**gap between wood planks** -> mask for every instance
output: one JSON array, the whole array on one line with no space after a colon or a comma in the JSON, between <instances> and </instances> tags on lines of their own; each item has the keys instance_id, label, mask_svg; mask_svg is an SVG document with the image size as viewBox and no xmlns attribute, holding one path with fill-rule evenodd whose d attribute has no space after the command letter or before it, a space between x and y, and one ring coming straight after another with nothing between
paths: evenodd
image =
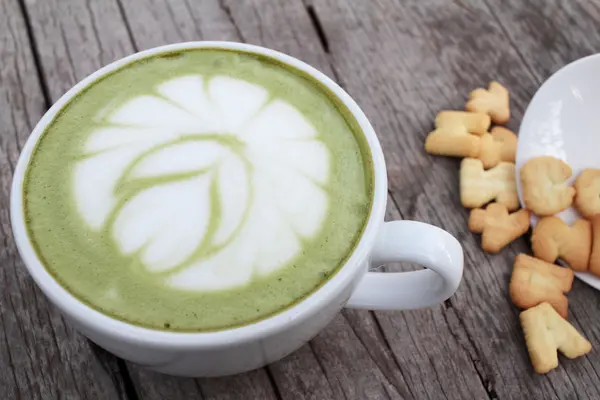
<instances>
[{"instance_id":1,"label":"gap between wood planks","mask_svg":"<svg viewBox=\"0 0 600 400\"><path fill-rule=\"evenodd\" d=\"M117 5L126 29L127 34L133 48L135 52L139 52L139 48L136 43L131 27L126 15L122 2L122 0L116 0ZM23 1L25 0L20 0Z\"/></svg>"},{"instance_id":2,"label":"gap between wood planks","mask_svg":"<svg viewBox=\"0 0 600 400\"><path fill-rule=\"evenodd\" d=\"M133 400L139 400L139 396L129 372L128 368L124 359L116 357L117 359L118 367L123 381L125 393L128 399Z\"/></svg>"},{"instance_id":3,"label":"gap between wood planks","mask_svg":"<svg viewBox=\"0 0 600 400\"><path fill-rule=\"evenodd\" d=\"M18 0L18 4L25 23L27 36L32 50L33 60L43 96L44 100L45 110L46 111L51 107L52 103L48 86L43 74L41 61L37 43L32 29L30 16L25 5L25 0Z\"/></svg>"}]
</instances>

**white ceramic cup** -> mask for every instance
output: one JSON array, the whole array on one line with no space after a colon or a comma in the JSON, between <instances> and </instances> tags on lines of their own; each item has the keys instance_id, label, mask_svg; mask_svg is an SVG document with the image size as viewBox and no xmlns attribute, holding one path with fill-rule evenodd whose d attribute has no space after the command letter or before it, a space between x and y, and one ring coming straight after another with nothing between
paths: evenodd
<instances>
[{"instance_id":1,"label":"white ceramic cup","mask_svg":"<svg viewBox=\"0 0 600 400\"><path fill-rule=\"evenodd\" d=\"M457 240L447 232L431 225L412 221L383 222L387 198L387 182L385 162L379 142L371 125L359 107L348 94L324 74L297 59L269 49L240 43L222 42L191 42L165 46L143 51L117 61L95 72L76 85L58 100L43 117L33 131L23 150L15 170L11 196L11 218L14 235L19 251L29 272L37 284L51 301L81 333L102 347L120 357L164 373L185 376L218 376L239 373L257 368L280 359L302 346L328 324L343 307L395 310L427 307L443 302L456 291L462 278L463 264L463 251ZM83 89L101 77L135 60L163 52L206 47L230 49L255 53L270 57L307 73L330 89L347 107L357 120L370 147L375 172L373 202L369 220L360 241L344 266L318 290L297 304L271 317L249 325L215 332L197 333L175 333L149 329L133 325L105 315L83 303L69 293L48 273L35 253L24 224L22 182L33 150L44 130L60 109ZM372 267L395 261L407 261L427 267L420 271L391 273L369 272Z\"/></svg>"}]
</instances>

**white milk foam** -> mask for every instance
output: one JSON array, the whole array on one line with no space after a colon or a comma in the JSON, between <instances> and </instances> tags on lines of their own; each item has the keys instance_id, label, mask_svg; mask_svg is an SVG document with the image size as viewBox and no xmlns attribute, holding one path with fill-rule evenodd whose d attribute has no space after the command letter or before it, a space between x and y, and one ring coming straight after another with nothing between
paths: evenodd
<instances>
[{"instance_id":1,"label":"white milk foam","mask_svg":"<svg viewBox=\"0 0 600 400\"><path fill-rule=\"evenodd\" d=\"M107 228L121 251L139 259L149 273L165 273L165 283L179 289L195 291L216 291L246 284L255 276L263 276L284 267L302 252L302 239L318 235L327 215L330 200L324 189L329 179L329 151L310 122L294 107L279 99L271 99L264 87L221 75L205 81L202 76L191 75L172 79L158 86L155 94L133 98L106 117L104 126L93 131L86 142L83 157L74 170L73 190L79 213L91 229L98 231ZM131 197L125 198L119 187L137 183L144 184ZM220 215L216 221L211 224L211 215Z\"/></svg>"}]
</instances>

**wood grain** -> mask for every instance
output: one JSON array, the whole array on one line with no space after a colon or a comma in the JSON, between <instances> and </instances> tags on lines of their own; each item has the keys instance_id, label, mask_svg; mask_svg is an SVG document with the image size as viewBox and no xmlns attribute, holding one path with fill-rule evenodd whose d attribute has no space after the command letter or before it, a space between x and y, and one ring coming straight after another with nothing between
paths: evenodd
<instances>
[{"instance_id":1,"label":"wood grain","mask_svg":"<svg viewBox=\"0 0 600 400\"><path fill-rule=\"evenodd\" d=\"M0 277L0 392L1 399L35 399L76 398L113 399L125 398L124 385L116 359L91 345L68 326L36 287L26 271L18 255L11 232L9 217L9 195L13 172L20 150L36 122L45 111L47 104L38 75L27 30L26 21L16 0L0 0L0 135L0 266L2 270Z\"/></svg>"},{"instance_id":2,"label":"wood grain","mask_svg":"<svg viewBox=\"0 0 600 400\"><path fill-rule=\"evenodd\" d=\"M55 0L40 1L36 0L23 0L25 4L25 11L29 19L44 81L48 89L50 100L54 102L76 83L101 67L133 52L133 47L117 3L113 0L103 1L69 0L65 1Z\"/></svg>"},{"instance_id":3,"label":"wood grain","mask_svg":"<svg viewBox=\"0 0 600 400\"><path fill-rule=\"evenodd\" d=\"M525 107L539 84L553 72L570 61L600 50L600 1L436 0L354 0L238 0L94 0L0 0L0 233L0 266L4 269L0 277L0 397L9 398L104 398L177 399L182 398L339 399L508 399L599 398L600 376L596 371L600 356L595 350L583 360L561 360L561 367L543 377L532 373L518 322L518 312L508 301L508 282L514 255L530 249L526 238L515 242L500 254L491 257L480 250L479 237L466 231L467 211L460 206L458 195L458 160L426 156L422 143L438 110L463 108L467 92L496 78L511 90L513 117L508 127L517 129ZM9 229L8 200L12 171L23 142L48 105L78 81L101 66L142 48L189 40L235 40L267 46L301 58L336 80L357 100L374 125L384 149L388 170L390 196L387 219L414 219L432 223L452 232L464 245L466 261L464 281L454 298L432 309L404 312L375 312L345 310L326 329L296 353L259 371L220 379L180 379L157 374L120 361L85 340L69 328L31 282L21 265ZM570 296L570 319L595 345L600 342L600 327L594 315L600 307L600 294L577 281ZM387 267L391 270L413 268L404 265Z\"/></svg>"},{"instance_id":4,"label":"wood grain","mask_svg":"<svg viewBox=\"0 0 600 400\"><path fill-rule=\"evenodd\" d=\"M500 26L506 35L511 46L534 77L535 82L540 83L566 64L582 57L597 53L600 49L600 33L596 27L600 18L600 3L596 1L575 1L567 2L559 0L552 0L545 2L522 3L518 1L508 0L501 7L498 2L488 1L486 3L492 16Z\"/></svg>"}]
</instances>

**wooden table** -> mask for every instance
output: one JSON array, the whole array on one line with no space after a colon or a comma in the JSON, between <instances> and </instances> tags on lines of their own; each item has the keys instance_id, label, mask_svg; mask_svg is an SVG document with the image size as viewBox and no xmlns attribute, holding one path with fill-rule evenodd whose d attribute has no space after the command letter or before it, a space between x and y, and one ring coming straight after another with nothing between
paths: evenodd
<instances>
[{"instance_id":1,"label":"wooden table","mask_svg":"<svg viewBox=\"0 0 600 400\"><path fill-rule=\"evenodd\" d=\"M526 105L543 80L566 63L600 50L600 1L391 0L0 0L0 399L372 399L553 399L600 398L600 294L577 280L570 295L570 320L596 347L586 358L570 361L562 358L560 367L544 376L533 374L515 309L508 298L508 283L515 254L529 250L526 238L516 241L498 255L490 256L480 251L479 238L466 230L468 212L461 207L458 196L458 160L425 155L422 143L440 109L461 109L470 90L495 78L510 88L513 114L509 127L517 130ZM464 246L466 263L463 283L454 297L435 308L406 312L376 312L345 310L314 340L284 360L245 375L218 379L180 379L157 374L120 360L87 341L68 326L35 286L22 266L9 227L9 194L12 172L22 145L45 110L71 86L99 67L138 50L174 42L209 39L243 41L282 50L315 66L339 82L363 108L378 132L388 164L389 186L389 218L415 219L435 224L453 233Z\"/></svg>"}]
</instances>

